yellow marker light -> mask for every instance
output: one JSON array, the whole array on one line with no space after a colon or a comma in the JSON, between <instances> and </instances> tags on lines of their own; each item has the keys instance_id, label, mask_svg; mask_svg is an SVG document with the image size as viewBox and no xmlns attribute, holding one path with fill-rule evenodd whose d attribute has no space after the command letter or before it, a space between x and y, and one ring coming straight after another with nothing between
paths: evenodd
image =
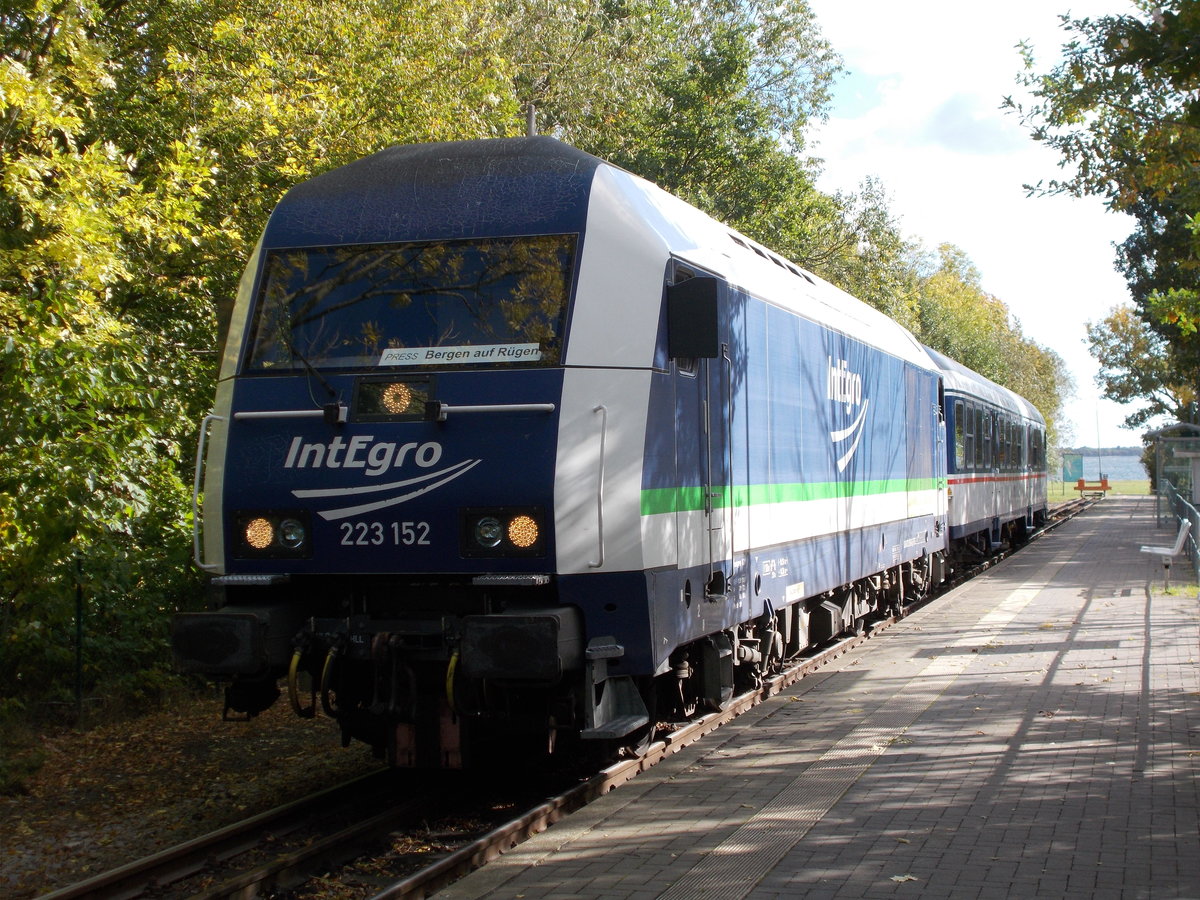
<instances>
[{"instance_id":1,"label":"yellow marker light","mask_svg":"<svg viewBox=\"0 0 1200 900\"><path fill-rule=\"evenodd\" d=\"M516 547L526 549L532 546L537 540L539 536L538 526L535 520L527 515L518 515L509 522L507 532L509 540Z\"/></svg>"},{"instance_id":2,"label":"yellow marker light","mask_svg":"<svg viewBox=\"0 0 1200 900\"><path fill-rule=\"evenodd\" d=\"M270 547L274 541L274 528L269 520L258 516L246 523L244 530L244 537L247 544L255 550L264 550Z\"/></svg>"},{"instance_id":3,"label":"yellow marker light","mask_svg":"<svg viewBox=\"0 0 1200 900\"><path fill-rule=\"evenodd\" d=\"M380 403L386 412L390 414L402 414L408 410L413 399L413 393L409 386L403 383L391 383L384 388L380 396Z\"/></svg>"}]
</instances>

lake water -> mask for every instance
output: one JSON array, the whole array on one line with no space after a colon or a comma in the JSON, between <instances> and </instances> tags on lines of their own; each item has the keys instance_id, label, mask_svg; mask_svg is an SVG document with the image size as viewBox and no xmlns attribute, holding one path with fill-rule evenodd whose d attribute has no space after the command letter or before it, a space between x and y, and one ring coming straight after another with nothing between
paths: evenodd
<instances>
[{"instance_id":1,"label":"lake water","mask_svg":"<svg viewBox=\"0 0 1200 900\"><path fill-rule=\"evenodd\" d=\"M1102 470L1111 481L1124 481L1128 480L1147 481L1148 476L1138 457L1126 456L1102 456L1099 462L1094 454L1083 457L1083 477L1088 480L1098 480L1099 474Z\"/></svg>"}]
</instances>

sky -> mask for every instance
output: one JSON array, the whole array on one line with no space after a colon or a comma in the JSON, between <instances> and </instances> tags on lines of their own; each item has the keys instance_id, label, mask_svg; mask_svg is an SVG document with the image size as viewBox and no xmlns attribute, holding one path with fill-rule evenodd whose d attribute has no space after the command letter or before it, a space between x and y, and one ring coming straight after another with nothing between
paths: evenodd
<instances>
[{"instance_id":1,"label":"sky","mask_svg":"<svg viewBox=\"0 0 1200 900\"><path fill-rule=\"evenodd\" d=\"M1000 109L1005 96L1022 97L1016 78L1024 66L1016 45L1023 40L1032 45L1038 74L1050 70L1067 38L1058 16L1068 12L1075 18L1133 12L1131 0L1008 0L1004 3L965 3L960 0L808 0L824 36L842 57L845 70L839 78L828 120L808 132L809 152L825 161L819 185L823 190L855 192L867 177L879 178L903 233L931 250L947 242L962 248L980 272L983 289L1006 303L1027 337L1058 352L1075 379L1077 395L1067 403L1065 446L1124 446L1140 444L1140 432L1120 427L1129 410L1102 398L1094 379L1098 367L1087 351L1085 327L1129 299L1124 280L1114 267L1114 246L1131 232L1132 219L1106 210L1099 198L1028 197L1023 185L1060 177L1059 154L1034 142L1015 114Z\"/></svg>"}]
</instances>

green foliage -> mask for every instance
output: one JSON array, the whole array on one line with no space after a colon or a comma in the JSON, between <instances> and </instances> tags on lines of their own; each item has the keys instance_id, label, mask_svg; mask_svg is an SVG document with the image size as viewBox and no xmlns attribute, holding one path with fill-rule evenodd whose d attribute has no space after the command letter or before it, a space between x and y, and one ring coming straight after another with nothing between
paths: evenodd
<instances>
[{"instance_id":1,"label":"green foliage","mask_svg":"<svg viewBox=\"0 0 1200 900\"><path fill-rule=\"evenodd\" d=\"M1022 395L1034 403L1047 421L1049 447L1057 444L1063 405L1073 390L1072 381L1061 358L1054 351L1026 338L1005 303L982 290L979 273L960 248L945 244L939 248L936 268L929 264L921 280L918 308L918 334L924 342L994 381Z\"/></svg>"},{"instance_id":2,"label":"green foliage","mask_svg":"<svg viewBox=\"0 0 1200 900\"><path fill-rule=\"evenodd\" d=\"M824 258L812 262L812 270L883 312L914 332L921 332L922 294L919 247L904 236L889 209L883 186L877 180L867 179L858 195L847 198L837 198L841 207L841 240L830 243Z\"/></svg>"},{"instance_id":3,"label":"green foliage","mask_svg":"<svg viewBox=\"0 0 1200 900\"><path fill-rule=\"evenodd\" d=\"M839 63L804 1L670 0L343 0L282 6L262 0L14 0L0 14L0 707L6 714L71 699L75 653L76 590L83 599L85 691L147 701L168 681L167 622L174 608L198 605L198 577L190 566L190 470L195 424L211 400L216 356L216 307L233 296L244 260L280 196L299 181L393 144L520 134L526 105L535 104L542 129L645 176L894 316L933 344L997 379L1044 389L1048 418L1056 408L1054 355L1033 353L1032 375L1012 365L1012 354L1030 350L1000 303L983 295L968 260L951 250L932 271L890 216L882 186L868 181L857 196L828 197L814 187L816 162L804 157L803 128L822 115ZM960 325L981 323L987 333L966 345Z\"/></svg>"},{"instance_id":4,"label":"green foliage","mask_svg":"<svg viewBox=\"0 0 1200 900\"><path fill-rule=\"evenodd\" d=\"M1026 71L1020 82L1032 91L1034 100L1028 107L1009 101L1032 130L1032 136L1060 152L1065 176L1030 189L1101 197L1113 209L1133 216L1137 228L1118 250L1118 267L1124 272L1139 315L1169 346L1175 384L1200 382L1200 175L1196 166L1200 147L1200 1L1171 0L1162 4L1137 3L1135 14L1088 19L1061 18L1070 37L1062 62L1046 74L1035 73L1033 55L1026 49ZM1164 382L1135 357L1125 358L1130 368L1121 376L1111 368L1099 379L1109 398L1120 401L1138 397L1165 411L1158 393ZM1094 352L1107 354L1102 364L1111 367L1115 359L1104 340L1092 339ZM1149 386L1146 394L1129 393L1138 382ZM1158 360L1145 360L1151 370Z\"/></svg>"},{"instance_id":5,"label":"green foliage","mask_svg":"<svg viewBox=\"0 0 1200 900\"><path fill-rule=\"evenodd\" d=\"M1195 412L1196 386L1179 377L1180 368L1173 358L1174 351L1170 343L1148 325L1131 305L1122 305L1114 308L1106 318L1098 323L1089 323L1087 331L1090 351L1101 365L1097 379L1105 396L1118 402L1145 400L1146 405L1127 416L1125 423L1128 428L1136 428L1161 415L1169 415L1177 421L1185 421Z\"/></svg>"},{"instance_id":6,"label":"green foliage","mask_svg":"<svg viewBox=\"0 0 1200 900\"><path fill-rule=\"evenodd\" d=\"M178 400L180 382L169 362L180 355L164 335L123 319L113 300L132 288L149 255L167 255L204 234L197 214L213 180L203 152L192 136L166 142L146 169L136 148L121 148L96 132L100 99L114 84L106 45L98 36L101 12L90 3L57 4L36 0L4 14L5 55L0 62L0 211L6 227L0 250L0 608L0 700L17 695L26 703L64 697L63 672L71 672L75 583L83 580L87 602L101 611L87 680L93 685L101 668L114 671L131 661L130 642L146 644L148 606L192 580L175 553L170 570L155 572L152 565L182 543L177 536L186 508L176 460L178 435L191 430ZM159 652L166 632L160 619L155 628Z\"/></svg>"},{"instance_id":7,"label":"green foliage","mask_svg":"<svg viewBox=\"0 0 1200 900\"><path fill-rule=\"evenodd\" d=\"M653 100L639 116L624 118L624 128L608 128L583 147L626 167L803 264L813 235L839 217L837 206L813 187L812 164L799 156L801 126L823 110L839 60L819 35L807 5L799 0L781 4L737 3L726 0L705 0L665 15L652 65L637 65L649 78L642 94Z\"/></svg>"}]
</instances>

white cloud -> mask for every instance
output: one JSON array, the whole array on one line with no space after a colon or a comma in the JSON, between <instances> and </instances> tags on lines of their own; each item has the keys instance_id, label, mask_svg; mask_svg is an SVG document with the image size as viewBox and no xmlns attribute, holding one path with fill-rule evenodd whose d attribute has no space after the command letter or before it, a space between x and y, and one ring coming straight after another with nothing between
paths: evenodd
<instances>
[{"instance_id":1,"label":"white cloud","mask_svg":"<svg viewBox=\"0 0 1200 900\"><path fill-rule=\"evenodd\" d=\"M953 153L992 155L1011 153L1024 149L1028 139L1007 121L996 117L993 109L986 107L984 99L977 94L957 93L945 100L928 119L922 138Z\"/></svg>"},{"instance_id":2,"label":"white cloud","mask_svg":"<svg viewBox=\"0 0 1200 900\"><path fill-rule=\"evenodd\" d=\"M1061 354L1078 383L1071 416L1077 441L1095 442L1098 416L1103 444L1136 444L1137 433L1117 429L1128 410L1101 400L1093 380L1097 367L1085 348L1085 326L1128 298L1123 279L1114 271L1113 243L1123 240L1132 225L1128 218L1107 212L1095 198L1028 197L1024 185L1058 176L1059 156L1031 140L1015 115L1000 108L1006 96L1019 94L1016 79L1022 64L1016 45L1026 39L1033 45L1039 72L1053 63L1066 34L1060 27L1058 11L1043 0L1015 0L1005 5L922 0L901 4L879 0L810 0L823 33L845 60L846 68L827 121L808 135L810 150L825 161L820 184L825 190L855 190L867 176L881 179L904 231L932 249L945 241L963 248L981 272L984 288L1007 303L1028 336ZM1132 2L1085 0L1069 9L1075 18L1133 11Z\"/></svg>"}]
</instances>

